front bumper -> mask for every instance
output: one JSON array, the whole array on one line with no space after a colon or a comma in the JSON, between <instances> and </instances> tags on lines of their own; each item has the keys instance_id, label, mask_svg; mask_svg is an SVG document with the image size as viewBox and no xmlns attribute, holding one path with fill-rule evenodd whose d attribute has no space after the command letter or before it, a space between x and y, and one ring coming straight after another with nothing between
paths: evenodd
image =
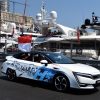
<instances>
[{"instance_id":1,"label":"front bumper","mask_svg":"<svg viewBox=\"0 0 100 100\"><path fill-rule=\"evenodd\" d=\"M100 80L99 80L95 82L95 84L91 84L83 83L79 84L79 88L82 89L93 89L99 86L100 86L100 83L98 81L100 81Z\"/></svg>"},{"instance_id":2,"label":"front bumper","mask_svg":"<svg viewBox=\"0 0 100 100\"><path fill-rule=\"evenodd\" d=\"M85 74L79 73L75 73L74 75L76 80L78 84L78 88L83 89L93 89L98 86L100 86L100 74L94 75Z\"/></svg>"},{"instance_id":3,"label":"front bumper","mask_svg":"<svg viewBox=\"0 0 100 100\"><path fill-rule=\"evenodd\" d=\"M95 85L94 83L94 87L96 87L100 86L100 80L98 80L97 80Z\"/></svg>"}]
</instances>

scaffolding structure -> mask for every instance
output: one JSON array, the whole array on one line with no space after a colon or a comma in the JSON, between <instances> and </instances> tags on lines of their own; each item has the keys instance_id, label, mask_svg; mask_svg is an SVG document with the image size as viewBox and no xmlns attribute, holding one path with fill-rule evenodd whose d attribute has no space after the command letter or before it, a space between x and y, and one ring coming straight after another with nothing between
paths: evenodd
<instances>
[{"instance_id":1,"label":"scaffolding structure","mask_svg":"<svg viewBox=\"0 0 100 100\"><path fill-rule=\"evenodd\" d=\"M18 26L24 25L23 26L31 27L33 24L33 18L31 16L27 16L25 15L26 11L25 13L26 7L27 5L26 0L25 1L25 3L22 3L10 0L0 0L0 31L1 29L1 25L2 23L6 23L10 22L14 23ZM25 6L24 7L24 9L23 14L20 14L16 13L15 9L15 5L17 4ZM13 8L12 11L9 11L10 5L11 2L13 4ZM3 9L6 8L5 10Z\"/></svg>"}]
</instances>

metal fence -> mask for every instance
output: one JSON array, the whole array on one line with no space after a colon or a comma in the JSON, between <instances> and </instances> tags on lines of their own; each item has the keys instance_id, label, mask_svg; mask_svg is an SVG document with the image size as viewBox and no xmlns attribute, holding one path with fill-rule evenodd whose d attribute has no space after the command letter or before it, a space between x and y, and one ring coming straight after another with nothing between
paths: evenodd
<instances>
[{"instance_id":1,"label":"metal fence","mask_svg":"<svg viewBox=\"0 0 100 100\"><path fill-rule=\"evenodd\" d=\"M8 56L6 54L2 53L0 53L0 61L4 61L6 56Z\"/></svg>"},{"instance_id":2,"label":"metal fence","mask_svg":"<svg viewBox=\"0 0 100 100\"><path fill-rule=\"evenodd\" d=\"M100 60L85 60L73 59L76 63L81 63L85 64L90 65L99 69L100 69Z\"/></svg>"}]
</instances>

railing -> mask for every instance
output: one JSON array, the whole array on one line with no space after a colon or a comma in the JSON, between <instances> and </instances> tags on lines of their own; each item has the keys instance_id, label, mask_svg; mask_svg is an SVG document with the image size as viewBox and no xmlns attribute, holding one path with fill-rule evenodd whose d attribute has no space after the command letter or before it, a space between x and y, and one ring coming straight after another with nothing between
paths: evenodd
<instances>
[{"instance_id":1,"label":"railing","mask_svg":"<svg viewBox=\"0 0 100 100\"><path fill-rule=\"evenodd\" d=\"M98 68L100 71L100 60L85 60L73 59L76 63L81 63L85 64Z\"/></svg>"},{"instance_id":2,"label":"railing","mask_svg":"<svg viewBox=\"0 0 100 100\"><path fill-rule=\"evenodd\" d=\"M14 35L12 35L0 34L0 38L7 38L5 37L10 38Z\"/></svg>"}]
</instances>

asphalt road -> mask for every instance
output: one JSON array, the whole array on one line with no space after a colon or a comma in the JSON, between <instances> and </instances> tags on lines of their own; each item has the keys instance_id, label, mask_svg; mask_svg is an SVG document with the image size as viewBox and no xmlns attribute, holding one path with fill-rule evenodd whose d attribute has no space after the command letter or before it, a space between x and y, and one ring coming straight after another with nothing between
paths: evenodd
<instances>
[{"instance_id":1,"label":"asphalt road","mask_svg":"<svg viewBox=\"0 0 100 100\"><path fill-rule=\"evenodd\" d=\"M9 81L6 79L6 77L1 76L1 71L0 73L0 100L100 100L100 87L96 88L98 89L92 90L81 90L71 89L69 90L65 93L58 92L51 88L52 87L45 84L24 79L19 79L15 82ZM1 62L0 64L1 66Z\"/></svg>"}]
</instances>

